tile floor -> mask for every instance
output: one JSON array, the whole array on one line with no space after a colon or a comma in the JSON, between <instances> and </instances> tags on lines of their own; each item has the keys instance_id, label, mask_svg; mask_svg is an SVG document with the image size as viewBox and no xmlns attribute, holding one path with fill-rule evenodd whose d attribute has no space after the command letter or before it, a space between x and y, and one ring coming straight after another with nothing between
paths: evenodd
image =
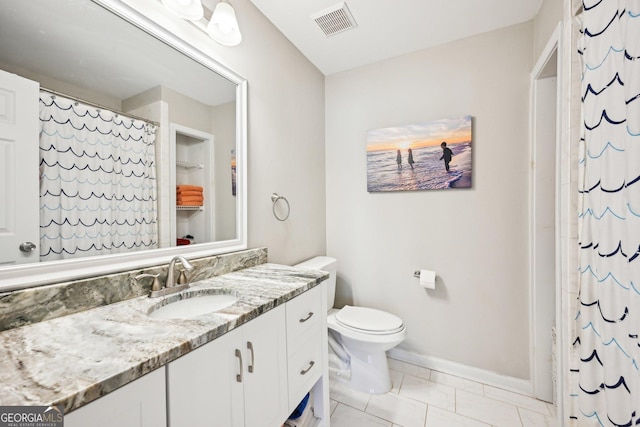
<instances>
[{"instance_id":1,"label":"tile floor","mask_svg":"<svg viewBox=\"0 0 640 427\"><path fill-rule=\"evenodd\" d=\"M530 397L395 360L389 359L393 388L389 393L382 395L373 395L353 391L336 381L330 381L331 417L331 427L485 427L489 426L504 427L544 427L557 425L554 406Z\"/></svg>"}]
</instances>

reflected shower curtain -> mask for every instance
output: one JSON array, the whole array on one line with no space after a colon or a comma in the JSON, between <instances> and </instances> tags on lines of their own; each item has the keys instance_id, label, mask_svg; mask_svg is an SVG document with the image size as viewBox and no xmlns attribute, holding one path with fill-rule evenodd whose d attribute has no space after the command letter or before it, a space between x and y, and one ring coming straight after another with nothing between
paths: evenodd
<instances>
[{"instance_id":1,"label":"reflected shower curtain","mask_svg":"<svg viewBox=\"0 0 640 427\"><path fill-rule=\"evenodd\" d=\"M581 156L579 168L579 244L579 277L580 287L576 328L578 336L575 341L578 357L572 370L578 375L573 416L580 426L640 426L640 352L638 335L640 331L640 0L591 0L584 1L580 47L582 58L582 121Z\"/></svg>"},{"instance_id":2,"label":"reflected shower curtain","mask_svg":"<svg viewBox=\"0 0 640 427\"><path fill-rule=\"evenodd\" d=\"M155 125L143 121L122 116L107 110L102 110L42 91L40 97L40 233L41 261L45 261L125 252L158 247L155 165Z\"/></svg>"}]
</instances>

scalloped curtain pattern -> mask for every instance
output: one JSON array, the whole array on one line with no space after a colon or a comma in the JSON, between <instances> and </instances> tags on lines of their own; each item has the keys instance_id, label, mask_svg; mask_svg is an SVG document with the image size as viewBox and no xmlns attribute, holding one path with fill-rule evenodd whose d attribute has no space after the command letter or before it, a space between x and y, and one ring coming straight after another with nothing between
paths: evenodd
<instances>
[{"instance_id":1,"label":"scalloped curtain pattern","mask_svg":"<svg viewBox=\"0 0 640 427\"><path fill-rule=\"evenodd\" d=\"M578 224L579 258L579 296L574 345L577 357L572 369L575 380L572 397L576 399L571 416L579 426L640 426L640 352L638 336L640 329L640 0L595 0L583 2L582 23L579 52L582 58L582 121L579 170L579 220Z\"/></svg>"},{"instance_id":2,"label":"scalloped curtain pattern","mask_svg":"<svg viewBox=\"0 0 640 427\"><path fill-rule=\"evenodd\" d=\"M120 115L111 111L99 109L56 95L40 92L40 260L44 261L110 254L156 248L158 240L157 219L157 199L155 161L155 125Z\"/></svg>"}]
</instances>

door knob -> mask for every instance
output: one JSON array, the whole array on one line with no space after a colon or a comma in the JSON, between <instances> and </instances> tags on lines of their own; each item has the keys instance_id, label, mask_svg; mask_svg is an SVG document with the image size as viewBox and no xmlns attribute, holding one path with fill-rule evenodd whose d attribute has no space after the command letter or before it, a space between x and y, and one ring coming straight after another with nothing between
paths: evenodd
<instances>
[{"instance_id":1,"label":"door knob","mask_svg":"<svg viewBox=\"0 0 640 427\"><path fill-rule=\"evenodd\" d=\"M30 242L24 242L18 246L20 251L28 253L33 251L36 249L36 245L34 243Z\"/></svg>"}]
</instances>

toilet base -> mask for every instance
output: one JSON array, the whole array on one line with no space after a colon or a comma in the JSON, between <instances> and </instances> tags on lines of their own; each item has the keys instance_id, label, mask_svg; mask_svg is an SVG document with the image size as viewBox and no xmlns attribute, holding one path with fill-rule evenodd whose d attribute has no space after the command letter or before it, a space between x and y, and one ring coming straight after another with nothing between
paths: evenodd
<instances>
[{"instance_id":1,"label":"toilet base","mask_svg":"<svg viewBox=\"0 0 640 427\"><path fill-rule=\"evenodd\" d=\"M355 351L349 351L350 359L350 375L331 375L331 378L345 385L350 389L372 394L384 394L391 390L392 386L386 354L386 352L380 352L363 354L359 354Z\"/></svg>"},{"instance_id":2,"label":"toilet base","mask_svg":"<svg viewBox=\"0 0 640 427\"><path fill-rule=\"evenodd\" d=\"M334 353L339 361L339 368L329 370L332 378L344 384L351 389L372 394L383 394L391 390L392 386L387 359L386 351L400 344L406 337L406 329L403 328L391 334L371 334L352 330L341 325L336 319L336 314L339 310L330 310L327 320L329 331L329 347L330 353Z\"/></svg>"}]
</instances>

